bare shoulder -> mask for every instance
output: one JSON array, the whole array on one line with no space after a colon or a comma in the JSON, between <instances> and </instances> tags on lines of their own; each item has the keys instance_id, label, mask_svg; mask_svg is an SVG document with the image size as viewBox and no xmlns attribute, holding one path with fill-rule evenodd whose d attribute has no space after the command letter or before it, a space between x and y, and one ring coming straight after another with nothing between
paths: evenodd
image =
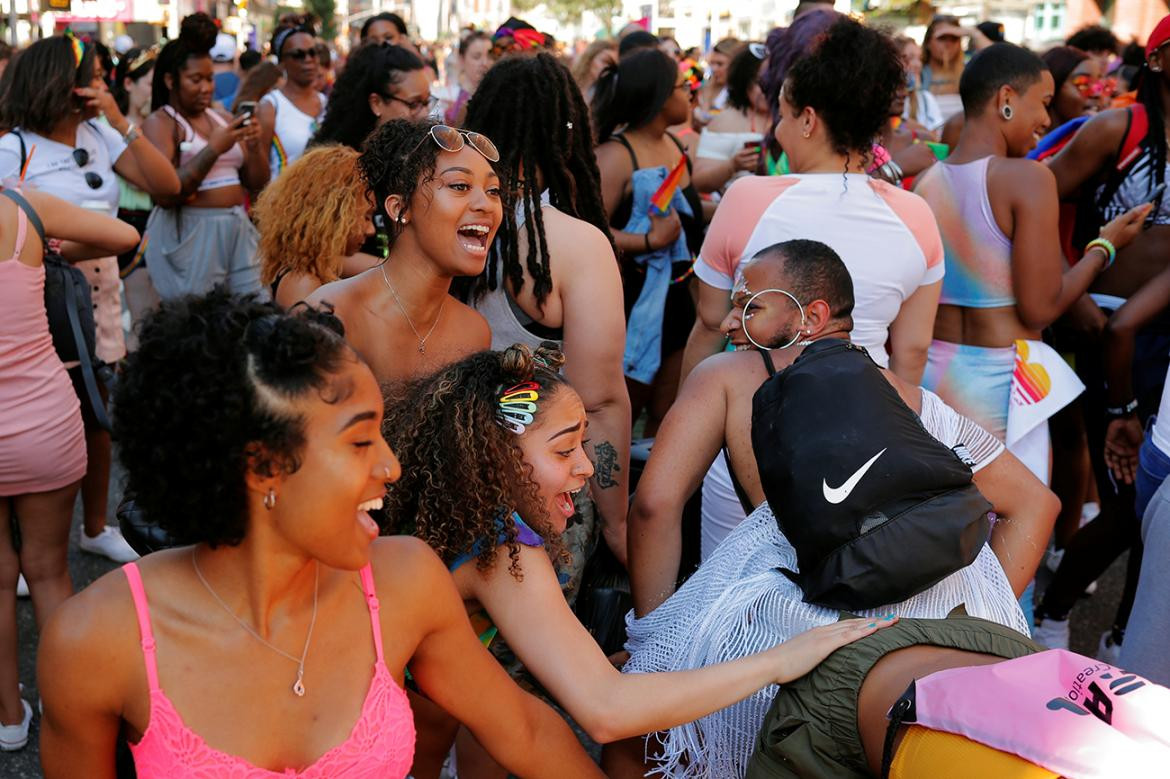
<instances>
[{"instance_id":1,"label":"bare shoulder","mask_svg":"<svg viewBox=\"0 0 1170 779\"><path fill-rule=\"evenodd\" d=\"M1035 203L1037 196L1049 190L1055 196L1056 188L1056 178L1049 166L1037 161L1024 158L1009 158L993 157L988 167L989 192L999 192L1008 193L1013 200L1024 202Z\"/></svg>"},{"instance_id":2,"label":"bare shoulder","mask_svg":"<svg viewBox=\"0 0 1170 779\"><path fill-rule=\"evenodd\" d=\"M434 597L448 587L454 593L454 583L446 567L430 546L420 539L410 536L391 536L377 538L371 546L370 561L379 598L385 602L394 603L395 607L417 618L424 618L444 599Z\"/></svg>"},{"instance_id":3,"label":"bare shoulder","mask_svg":"<svg viewBox=\"0 0 1170 779\"><path fill-rule=\"evenodd\" d=\"M632 163L629 152L619 141L608 139L596 147L595 153L599 167L632 172Z\"/></svg>"},{"instance_id":4,"label":"bare shoulder","mask_svg":"<svg viewBox=\"0 0 1170 779\"><path fill-rule=\"evenodd\" d=\"M723 352L703 359L694 369L684 382L686 386L705 396L718 391L730 394L740 390L752 393L769 377L760 355L754 350L743 351Z\"/></svg>"},{"instance_id":5,"label":"bare shoulder","mask_svg":"<svg viewBox=\"0 0 1170 779\"><path fill-rule=\"evenodd\" d=\"M100 669L107 689L118 687L142 662L138 621L126 575L121 569L108 573L60 605L49 618L41 634L38 663L40 672L58 676L71 676L74 669Z\"/></svg>"},{"instance_id":6,"label":"bare shoulder","mask_svg":"<svg viewBox=\"0 0 1170 779\"><path fill-rule=\"evenodd\" d=\"M367 273L378 272L374 269L349 278L336 280L320 286L305 298L305 302L314 305L322 303L329 303L334 306L335 312L344 321L344 311L358 300L365 285Z\"/></svg>"},{"instance_id":7,"label":"bare shoulder","mask_svg":"<svg viewBox=\"0 0 1170 779\"><path fill-rule=\"evenodd\" d=\"M609 240L601 230L591 223L564 213L554 208L547 208L542 212L546 231L546 239L549 245L553 274L556 275L559 267L571 272L573 276L582 275L582 270L612 265L616 271L617 266L614 252ZM571 257L571 262L556 262L559 256Z\"/></svg>"},{"instance_id":8,"label":"bare shoulder","mask_svg":"<svg viewBox=\"0 0 1170 779\"><path fill-rule=\"evenodd\" d=\"M448 301L448 307L451 312L451 326L457 332L462 334L460 341L467 344L470 348L468 353L490 348L491 340L491 332L490 327L485 317L477 311L464 303L452 299Z\"/></svg>"}]
</instances>

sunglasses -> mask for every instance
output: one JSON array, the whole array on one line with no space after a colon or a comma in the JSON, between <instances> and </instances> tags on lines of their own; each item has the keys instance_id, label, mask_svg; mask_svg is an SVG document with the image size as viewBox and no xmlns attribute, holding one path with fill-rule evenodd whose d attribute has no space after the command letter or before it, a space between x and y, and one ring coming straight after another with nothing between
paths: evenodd
<instances>
[{"instance_id":1,"label":"sunglasses","mask_svg":"<svg viewBox=\"0 0 1170 779\"><path fill-rule=\"evenodd\" d=\"M90 188L95 190L101 188L104 182L103 178L97 173L91 171L84 173L84 179L86 183ZM83 168L89 163L90 159L88 151L83 148L77 148L72 153L72 157L79 168Z\"/></svg>"},{"instance_id":2,"label":"sunglasses","mask_svg":"<svg viewBox=\"0 0 1170 779\"><path fill-rule=\"evenodd\" d=\"M308 48L306 49L297 49L285 52L282 56L282 59L285 58L291 59L299 62L309 58L316 60L317 58L317 52L315 48Z\"/></svg>"},{"instance_id":3,"label":"sunglasses","mask_svg":"<svg viewBox=\"0 0 1170 779\"><path fill-rule=\"evenodd\" d=\"M428 114L439 102L439 98L432 96L424 100L405 100L394 95L383 93L379 93L383 99L398 102L404 105L411 113L415 113L426 107Z\"/></svg>"},{"instance_id":4,"label":"sunglasses","mask_svg":"<svg viewBox=\"0 0 1170 779\"><path fill-rule=\"evenodd\" d=\"M428 137L433 140L438 147L444 151L454 153L463 149L468 144L490 162L499 162L500 156L497 148L491 140L479 133L461 130L445 125L440 124L431 126L428 132ZM425 136L405 157L410 157L426 140Z\"/></svg>"},{"instance_id":5,"label":"sunglasses","mask_svg":"<svg viewBox=\"0 0 1170 779\"><path fill-rule=\"evenodd\" d=\"M1117 84L1117 80L1113 78L1095 79L1087 75L1082 74L1072 78L1071 83L1083 97L1108 96L1112 96Z\"/></svg>"}]
</instances>

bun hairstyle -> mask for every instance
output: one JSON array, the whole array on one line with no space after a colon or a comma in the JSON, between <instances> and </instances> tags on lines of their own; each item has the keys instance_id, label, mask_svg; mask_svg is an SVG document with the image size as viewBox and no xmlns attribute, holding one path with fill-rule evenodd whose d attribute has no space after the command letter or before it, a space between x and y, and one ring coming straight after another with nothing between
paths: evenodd
<instances>
[{"instance_id":1,"label":"bun hairstyle","mask_svg":"<svg viewBox=\"0 0 1170 779\"><path fill-rule=\"evenodd\" d=\"M889 109L904 81L904 70L896 44L888 34L861 24L848 17L840 17L828 29L809 53L796 61L789 70L784 87L786 98L798 110L812 106L826 126L833 149L839 154L869 158L874 140L888 119Z\"/></svg>"},{"instance_id":2,"label":"bun hairstyle","mask_svg":"<svg viewBox=\"0 0 1170 779\"><path fill-rule=\"evenodd\" d=\"M170 90L166 84L166 76L170 75L173 83L177 84L179 74L186 66L189 59L196 58L209 57L219 31L215 23L206 13L200 12L185 17L182 21L178 38L167 43L160 52L155 64L152 86L151 111L157 110L170 103Z\"/></svg>"},{"instance_id":3,"label":"bun hairstyle","mask_svg":"<svg viewBox=\"0 0 1170 779\"><path fill-rule=\"evenodd\" d=\"M430 182L441 148L426 137L435 121L414 122L401 119L388 121L365 140L359 164L373 191L377 210L386 220L390 248L402 228L401 211L397 222L384 212L386 199L393 194L401 197L408 207L420 185Z\"/></svg>"},{"instance_id":4,"label":"bun hairstyle","mask_svg":"<svg viewBox=\"0 0 1170 779\"><path fill-rule=\"evenodd\" d=\"M483 570L493 565L500 545L483 540L502 538L510 560L509 571L518 579L523 578L518 565L519 546L512 514L524 507L540 507L539 492L518 443L519 436L503 424L499 415L501 394L521 383L537 383L537 418L542 407L567 384L558 372L564 361L563 354L549 342L534 351L519 343L501 352L485 351L471 356L428 377L388 389L383 434L402 465L402 478L389 487L385 511L387 532L411 534L427 542L448 565L470 549L478 549L477 564ZM556 559L563 549L555 535L547 532L549 517L525 515L522 519L545 538L546 547Z\"/></svg>"},{"instance_id":5,"label":"bun hairstyle","mask_svg":"<svg viewBox=\"0 0 1170 779\"><path fill-rule=\"evenodd\" d=\"M239 544L248 530L246 471L267 475L296 472L305 443L303 418L292 404L312 391L326 403L337 402L349 388L332 380L345 361L357 359L344 342L341 324L328 308L301 307L297 315L284 313L273 303L230 293L219 286L207 295L163 302L139 327L139 349L130 355L113 397L113 426L120 459L127 471L127 487L145 513L180 544L205 542L214 546Z\"/></svg>"}]
</instances>

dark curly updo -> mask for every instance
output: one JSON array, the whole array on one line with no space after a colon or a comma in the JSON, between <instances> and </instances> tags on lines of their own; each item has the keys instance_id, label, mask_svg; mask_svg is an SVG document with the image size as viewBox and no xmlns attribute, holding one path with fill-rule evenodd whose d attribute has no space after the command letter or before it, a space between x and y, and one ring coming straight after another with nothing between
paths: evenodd
<instances>
[{"instance_id":1,"label":"dark curly updo","mask_svg":"<svg viewBox=\"0 0 1170 779\"><path fill-rule=\"evenodd\" d=\"M827 30L810 53L793 64L784 83L784 94L797 111L811 106L825 123L831 143L838 154L869 156L875 139L888 119L890 106L904 80L904 71L896 44L888 34L861 24L847 17L842 17Z\"/></svg>"},{"instance_id":2,"label":"dark curly updo","mask_svg":"<svg viewBox=\"0 0 1170 779\"><path fill-rule=\"evenodd\" d=\"M301 308L296 315L283 313L276 304L216 289L206 295L164 302L141 324L138 350L130 355L113 397L113 426L120 459L127 472L127 492L134 494L140 507L179 544L200 543L234 545L243 541L247 527L246 469L265 475L296 472L305 443L303 419L290 404L311 391L330 404L340 397L331 380L345 360L357 359L343 341L341 323L326 309Z\"/></svg>"},{"instance_id":3,"label":"dark curly updo","mask_svg":"<svg viewBox=\"0 0 1170 779\"><path fill-rule=\"evenodd\" d=\"M170 103L170 90L166 83L166 76L171 75L173 84L177 89L180 73L186 66L189 59L210 57L210 50L214 46L218 32L215 22L205 13L199 12L185 17L182 21L178 38L169 42L162 48L156 61L153 76L151 110L157 110Z\"/></svg>"},{"instance_id":4,"label":"dark curly updo","mask_svg":"<svg viewBox=\"0 0 1170 779\"><path fill-rule=\"evenodd\" d=\"M530 467L524 463L517 435L500 423L498 401L504 391L525 381L539 384L536 416L566 382L558 372L565 358L552 344L545 344L534 353L519 343L502 352L485 351L462 360L429 377L394 388L387 399L383 434L402 465L402 478L389 487L385 507L388 532L407 533L426 541L448 565L460 555L476 547L478 568L487 569L494 563L499 545L494 541L502 536L510 558L509 571L519 579L517 528L510 514L525 506L541 506L538 487L532 480ZM545 538L547 548L556 556L562 548L555 534L548 533L548 516L523 516L524 521Z\"/></svg>"}]
</instances>

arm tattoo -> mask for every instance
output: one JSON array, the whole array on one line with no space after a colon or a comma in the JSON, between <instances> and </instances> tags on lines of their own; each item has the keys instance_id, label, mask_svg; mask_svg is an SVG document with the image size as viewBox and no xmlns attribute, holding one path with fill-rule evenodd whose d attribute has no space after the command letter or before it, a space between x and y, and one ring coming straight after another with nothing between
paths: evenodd
<instances>
[{"instance_id":1,"label":"arm tattoo","mask_svg":"<svg viewBox=\"0 0 1170 779\"><path fill-rule=\"evenodd\" d=\"M594 448L595 460L595 472L594 477L598 486L604 490L620 484L613 477L614 472L622 470L618 463L617 452L614 446L607 441L599 442Z\"/></svg>"},{"instance_id":2,"label":"arm tattoo","mask_svg":"<svg viewBox=\"0 0 1170 779\"><path fill-rule=\"evenodd\" d=\"M220 155L209 145L203 149L191 160L179 167L178 173L182 186L182 194L189 195L196 191L214 165Z\"/></svg>"}]
</instances>

